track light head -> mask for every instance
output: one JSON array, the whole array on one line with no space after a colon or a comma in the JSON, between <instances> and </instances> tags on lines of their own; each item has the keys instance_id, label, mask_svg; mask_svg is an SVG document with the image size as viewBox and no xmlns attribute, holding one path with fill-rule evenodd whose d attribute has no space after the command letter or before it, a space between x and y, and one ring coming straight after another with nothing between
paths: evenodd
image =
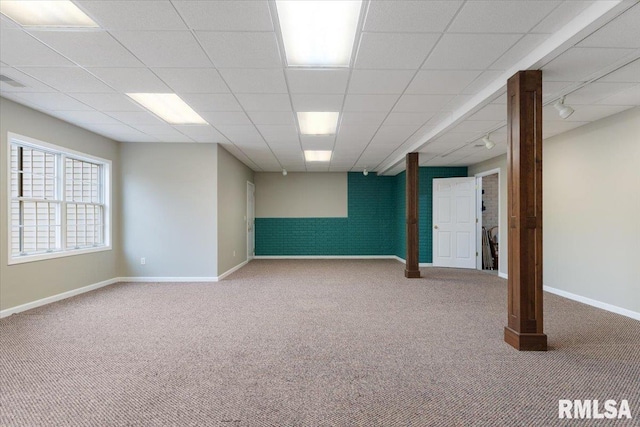
<instances>
[{"instance_id":1,"label":"track light head","mask_svg":"<svg viewBox=\"0 0 640 427\"><path fill-rule=\"evenodd\" d=\"M288 173L286 169L282 169L282 174L283 176L287 176Z\"/></svg>"},{"instance_id":2,"label":"track light head","mask_svg":"<svg viewBox=\"0 0 640 427\"><path fill-rule=\"evenodd\" d=\"M569 117L573 114L575 110L571 107L567 105L564 104L565 99L564 95L563 97L554 103L554 107L558 112L559 116L563 119L567 119Z\"/></svg>"},{"instance_id":3,"label":"track light head","mask_svg":"<svg viewBox=\"0 0 640 427\"><path fill-rule=\"evenodd\" d=\"M486 136L482 138L483 143L484 141L485 146L487 149L491 149L495 147L495 142L490 139L489 134L486 135Z\"/></svg>"},{"instance_id":4,"label":"track light head","mask_svg":"<svg viewBox=\"0 0 640 427\"><path fill-rule=\"evenodd\" d=\"M364 176L368 176L369 173L367 168L364 168L363 173Z\"/></svg>"}]
</instances>

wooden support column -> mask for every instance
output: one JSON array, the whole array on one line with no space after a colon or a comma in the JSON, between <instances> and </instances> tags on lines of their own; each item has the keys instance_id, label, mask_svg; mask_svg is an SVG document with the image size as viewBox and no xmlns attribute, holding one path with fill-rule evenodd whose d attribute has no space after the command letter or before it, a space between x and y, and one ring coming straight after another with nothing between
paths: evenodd
<instances>
[{"instance_id":1,"label":"wooden support column","mask_svg":"<svg viewBox=\"0 0 640 427\"><path fill-rule=\"evenodd\" d=\"M419 233L418 222L419 168L419 153L410 153L406 155L406 241L407 245L406 250L406 258L405 277L410 278L420 278L419 263Z\"/></svg>"},{"instance_id":2,"label":"wooden support column","mask_svg":"<svg viewBox=\"0 0 640 427\"><path fill-rule=\"evenodd\" d=\"M538 70L519 71L507 81L508 193L508 324L504 331L504 339L510 345L519 350L534 351L545 351L547 347L547 338L543 331L542 249L542 72Z\"/></svg>"}]
</instances>

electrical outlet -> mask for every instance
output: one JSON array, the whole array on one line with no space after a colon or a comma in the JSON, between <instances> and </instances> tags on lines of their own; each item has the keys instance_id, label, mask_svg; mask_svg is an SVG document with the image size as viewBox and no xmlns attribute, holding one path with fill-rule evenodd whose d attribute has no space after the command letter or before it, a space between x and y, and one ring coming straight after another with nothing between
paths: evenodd
<instances>
[{"instance_id":1,"label":"electrical outlet","mask_svg":"<svg viewBox=\"0 0 640 427\"><path fill-rule=\"evenodd\" d=\"M143 265L147 264L146 263L146 258L144 257L143 256L140 260L140 264Z\"/></svg>"}]
</instances>

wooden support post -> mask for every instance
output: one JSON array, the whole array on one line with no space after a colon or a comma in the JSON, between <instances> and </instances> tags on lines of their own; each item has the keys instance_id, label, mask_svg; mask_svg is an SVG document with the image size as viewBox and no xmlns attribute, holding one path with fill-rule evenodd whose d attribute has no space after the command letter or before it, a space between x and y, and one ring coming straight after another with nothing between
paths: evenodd
<instances>
[{"instance_id":1,"label":"wooden support post","mask_svg":"<svg viewBox=\"0 0 640 427\"><path fill-rule=\"evenodd\" d=\"M406 156L406 241L407 245L406 258L405 277L410 278L420 278L419 263L419 238L418 217L419 173L419 157L418 153L408 153Z\"/></svg>"},{"instance_id":2,"label":"wooden support post","mask_svg":"<svg viewBox=\"0 0 640 427\"><path fill-rule=\"evenodd\" d=\"M547 337L543 332L542 248L542 72L538 70L520 71L510 78L507 83L508 192L508 324L504 331L504 339L510 345L519 350L534 351L547 351Z\"/></svg>"}]
</instances>

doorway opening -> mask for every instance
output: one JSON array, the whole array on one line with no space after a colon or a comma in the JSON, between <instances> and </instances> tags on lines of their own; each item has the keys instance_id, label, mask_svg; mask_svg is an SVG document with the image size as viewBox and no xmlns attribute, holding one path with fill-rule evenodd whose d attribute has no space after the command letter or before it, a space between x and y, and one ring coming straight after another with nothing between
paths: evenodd
<instances>
[{"instance_id":1,"label":"doorway opening","mask_svg":"<svg viewBox=\"0 0 640 427\"><path fill-rule=\"evenodd\" d=\"M252 183L247 181L247 212L246 216L247 244L247 260L249 261L253 259L255 255L255 185Z\"/></svg>"},{"instance_id":2,"label":"doorway opening","mask_svg":"<svg viewBox=\"0 0 640 427\"><path fill-rule=\"evenodd\" d=\"M491 272L498 273L500 260L500 248L499 244L500 238L500 179L499 168L476 175L477 185L477 244L478 248L477 253L477 269Z\"/></svg>"}]
</instances>

